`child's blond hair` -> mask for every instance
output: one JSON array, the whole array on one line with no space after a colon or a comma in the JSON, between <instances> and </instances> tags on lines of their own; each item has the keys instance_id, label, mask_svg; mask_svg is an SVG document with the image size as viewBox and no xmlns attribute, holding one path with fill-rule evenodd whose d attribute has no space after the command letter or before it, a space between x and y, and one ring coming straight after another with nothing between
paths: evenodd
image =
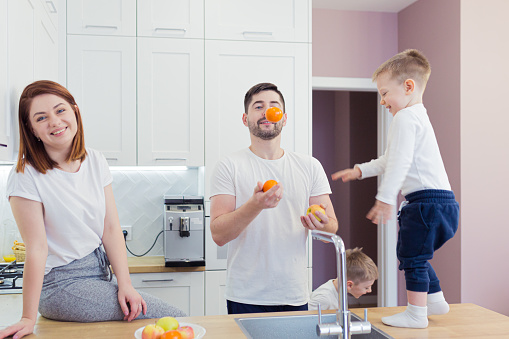
<instances>
[{"instance_id":1,"label":"child's blond hair","mask_svg":"<svg viewBox=\"0 0 509 339\"><path fill-rule=\"evenodd\" d=\"M367 281L376 280L378 277L378 272L377 267L371 258L362 252L362 248L355 247L357 248L346 250L347 281L348 280L352 281L356 284Z\"/></svg>"},{"instance_id":2,"label":"child's blond hair","mask_svg":"<svg viewBox=\"0 0 509 339\"><path fill-rule=\"evenodd\" d=\"M409 49L397 54L385 62L373 73L372 80L376 81L379 76L384 73L389 72L391 78L398 80L401 83L408 79L412 79L418 83L422 89L424 91L431 72L431 67L426 57L419 51L415 49Z\"/></svg>"}]
</instances>

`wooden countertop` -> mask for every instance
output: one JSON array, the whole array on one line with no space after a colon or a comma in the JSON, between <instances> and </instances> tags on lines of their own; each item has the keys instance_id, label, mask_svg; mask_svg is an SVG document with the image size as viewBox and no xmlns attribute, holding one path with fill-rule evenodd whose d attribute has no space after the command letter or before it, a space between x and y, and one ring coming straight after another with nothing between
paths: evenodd
<instances>
[{"instance_id":1,"label":"wooden countertop","mask_svg":"<svg viewBox=\"0 0 509 339\"><path fill-rule=\"evenodd\" d=\"M375 308L368 308L368 320L375 326L395 338L509 338L509 317L473 304L452 304L450 311L447 315L429 317L429 327L425 329L412 329L398 328L386 326L381 323L381 317L394 314L403 311L405 307ZM130 323L121 321L111 322L89 323L58 322L39 317L33 334L25 338L53 339L63 337L67 338L94 339L106 338L111 339L121 339L134 338L134 332L139 328L154 322L154 320L136 320ZM203 326L207 332L204 338L211 339L227 338L229 339L246 338L233 319L240 317L316 314L316 310L305 312L292 312L259 314L194 317L178 318L179 321L193 323ZM0 329L11 323L5 323L6 318L12 318L8 307L1 307L0 312ZM9 300L13 301L18 298L21 303L21 295L0 295L1 306L8 306ZM363 317L363 309L352 309L353 313Z\"/></svg>"},{"instance_id":2,"label":"wooden countertop","mask_svg":"<svg viewBox=\"0 0 509 339\"><path fill-rule=\"evenodd\" d=\"M128 257L128 264L130 273L150 273L173 272L190 272L205 271L205 266L193 267L165 267L164 256L144 256L142 257Z\"/></svg>"}]
</instances>

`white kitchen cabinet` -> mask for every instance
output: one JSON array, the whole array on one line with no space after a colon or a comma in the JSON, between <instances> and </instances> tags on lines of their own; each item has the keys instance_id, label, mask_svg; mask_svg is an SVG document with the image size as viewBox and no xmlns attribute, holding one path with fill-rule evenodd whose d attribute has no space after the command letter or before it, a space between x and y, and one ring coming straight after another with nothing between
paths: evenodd
<instances>
[{"instance_id":1,"label":"white kitchen cabinet","mask_svg":"<svg viewBox=\"0 0 509 339\"><path fill-rule=\"evenodd\" d=\"M159 1L145 0L137 2L137 36L143 36L189 38L204 38L204 0L169 0Z\"/></svg>"},{"instance_id":2,"label":"white kitchen cabinet","mask_svg":"<svg viewBox=\"0 0 509 339\"><path fill-rule=\"evenodd\" d=\"M138 165L170 165L203 166L204 162L204 54L203 40L192 39L154 38L138 38L138 106L137 110L138 122Z\"/></svg>"},{"instance_id":3,"label":"white kitchen cabinet","mask_svg":"<svg viewBox=\"0 0 509 339\"><path fill-rule=\"evenodd\" d=\"M228 314L227 309L227 305L225 297L226 279L227 274L225 270L218 271L205 271L205 316L214 315L224 315Z\"/></svg>"},{"instance_id":4,"label":"white kitchen cabinet","mask_svg":"<svg viewBox=\"0 0 509 339\"><path fill-rule=\"evenodd\" d=\"M139 291L145 292L161 299L172 305L177 307L190 316L204 316L204 304L205 272L176 272L174 273L138 273L130 275L132 281L133 287Z\"/></svg>"},{"instance_id":5,"label":"white kitchen cabinet","mask_svg":"<svg viewBox=\"0 0 509 339\"><path fill-rule=\"evenodd\" d=\"M86 146L102 151L110 165L136 165L136 132L136 37L121 37L69 35L67 43L68 56L67 65L67 87L73 95L80 109L84 126Z\"/></svg>"},{"instance_id":6,"label":"white kitchen cabinet","mask_svg":"<svg viewBox=\"0 0 509 339\"><path fill-rule=\"evenodd\" d=\"M229 0L205 0L205 39L239 40L301 42L310 42L311 0L280 0L276 1L270 0L247 1Z\"/></svg>"},{"instance_id":7,"label":"white kitchen cabinet","mask_svg":"<svg viewBox=\"0 0 509 339\"><path fill-rule=\"evenodd\" d=\"M205 41L205 48L205 119L207 127L205 131L205 163L206 167L205 180L205 197L210 197L210 176L215 165L220 158L250 145L249 129L241 123L244 110L243 100L246 92L254 85L261 82L270 82L276 84L284 96L287 116L287 123L282 132L282 148L303 153L310 154L310 68L309 61L310 45L301 43L246 42L234 41Z\"/></svg>"},{"instance_id":8,"label":"white kitchen cabinet","mask_svg":"<svg viewBox=\"0 0 509 339\"><path fill-rule=\"evenodd\" d=\"M15 159L19 144L17 121L19 98L24 88L33 81L44 79L57 81L59 60L58 48L59 44L57 31L50 19L46 9L46 4L41 0L5 0L0 3L1 8L0 21L0 46L4 47L0 50L0 87L1 91L0 108L0 143L8 146L0 148L0 160L11 161Z\"/></svg>"},{"instance_id":9,"label":"white kitchen cabinet","mask_svg":"<svg viewBox=\"0 0 509 339\"><path fill-rule=\"evenodd\" d=\"M71 0L67 2L67 34L103 35L116 36L136 36L136 0Z\"/></svg>"},{"instance_id":10,"label":"white kitchen cabinet","mask_svg":"<svg viewBox=\"0 0 509 339\"><path fill-rule=\"evenodd\" d=\"M205 247L206 269L209 270L222 270L226 269L227 265L227 254L228 244L220 247L214 242L211 235L210 224L210 217L205 217ZM206 201L206 205L211 203L207 202Z\"/></svg>"}]
</instances>

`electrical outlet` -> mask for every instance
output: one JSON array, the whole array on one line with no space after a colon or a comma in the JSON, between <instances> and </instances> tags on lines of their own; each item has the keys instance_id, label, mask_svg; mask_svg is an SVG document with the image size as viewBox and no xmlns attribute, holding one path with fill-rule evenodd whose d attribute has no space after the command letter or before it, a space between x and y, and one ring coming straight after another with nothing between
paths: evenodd
<instances>
[{"instance_id":1,"label":"electrical outlet","mask_svg":"<svg viewBox=\"0 0 509 339\"><path fill-rule=\"evenodd\" d=\"M132 226L130 225L128 226L121 226L122 231L127 231L126 241L132 240Z\"/></svg>"}]
</instances>

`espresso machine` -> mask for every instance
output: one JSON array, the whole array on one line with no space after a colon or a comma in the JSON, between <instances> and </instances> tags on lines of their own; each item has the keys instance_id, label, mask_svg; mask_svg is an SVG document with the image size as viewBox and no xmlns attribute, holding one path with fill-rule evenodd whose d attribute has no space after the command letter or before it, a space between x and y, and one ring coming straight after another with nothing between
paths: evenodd
<instances>
[{"instance_id":1,"label":"espresso machine","mask_svg":"<svg viewBox=\"0 0 509 339\"><path fill-rule=\"evenodd\" d=\"M205 266L205 241L204 212L204 198L197 196L178 196L164 194L164 212L163 233L165 264L166 267L182 267Z\"/></svg>"}]
</instances>

